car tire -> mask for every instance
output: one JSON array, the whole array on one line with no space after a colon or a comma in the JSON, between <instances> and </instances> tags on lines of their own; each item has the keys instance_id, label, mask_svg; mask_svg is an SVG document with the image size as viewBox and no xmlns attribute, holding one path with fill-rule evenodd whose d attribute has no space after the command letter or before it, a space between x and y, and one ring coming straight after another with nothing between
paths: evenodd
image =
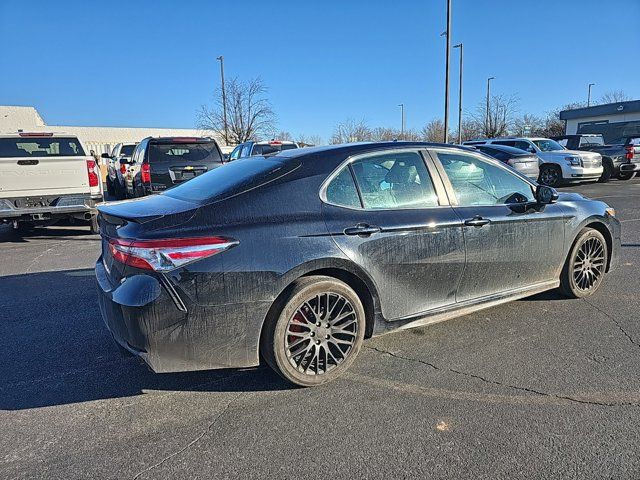
<instances>
[{"instance_id":1,"label":"car tire","mask_svg":"<svg viewBox=\"0 0 640 480\"><path fill-rule=\"evenodd\" d=\"M613 174L613 166L610 162L606 161L603 161L602 165L603 169L603 172L598 180L599 183L608 183L610 180Z\"/></svg>"},{"instance_id":2,"label":"car tire","mask_svg":"<svg viewBox=\"0 0 640 480\"><path fill-rule=\"evenodd\" d=\"M90 229L91 233L94 234L98 234L101 232L100 231L97 214L91 217L89 221Z\"/></svg>"},{"instance_id":3,"label":"car tire","mask_svg":"<svg viewBox=\"0 0 640 480\"><path fill-rule=\"evenodd\" d=\"M334 278L323 276L301 277L289 287L273 307L263 329L261 340L261 352L267 364L285 379L294 384L306 387L319 385L332 381L347 370L355 359L363 343L366 324L364 307L358 295L345 283Z\"/></svg>"},{"instance_id":4,"label":"car tire","mask_svg":"<svg viewBox=\"0 0 640 480\"><path fill-rule=\"evenodd\" d=\"M618 175L618 179L623 180L629 180L634 177L635 173L636 172L631 172L623 173L625 172L620 172Z\"/></svg>"},{"instance_id":5,"label":"car tire","mask_svg":"<svg viewBox=\"0 0 640 480\"><path fill-rule=\"evenodd\" d=\"M583 298L592 295L599 287L605 275L609 255L607 243L603 235L597 230L590 228L584 228L578 234L573 244L561 273L560 282L560 291L569 298Z\"/></svg>"},{"instance_id":6,"label":"car tire","mask_svg":"<svg viewBox=\"0 0 640 480\"><path fill-rule=\"evenodd\" d=\"M543 165L540 169L539 183L548 186L552 187L556 187L560 185L562 181L562 174L561 170L558 166L554 165Z\"/></svg>"}]
</instances>

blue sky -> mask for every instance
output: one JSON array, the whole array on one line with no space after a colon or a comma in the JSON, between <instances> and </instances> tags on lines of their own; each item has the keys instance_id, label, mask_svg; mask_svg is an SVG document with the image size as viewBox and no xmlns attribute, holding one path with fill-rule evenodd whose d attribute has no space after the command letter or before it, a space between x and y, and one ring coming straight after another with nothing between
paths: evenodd
<instances>
[{"instance_id":1,"label":"blue sky","mask_svg":"<svg viewBox=\"0 0 640 480\"><path fill-rule=\"evenodd\" d=\"M343 1L151 1L45 1L1 0L0 7L0 105L35 105L49 124L124 126L194 127L198 106L211 101L219 83L218 55L225 55L225 75L246 79L258 76L267 84L280 129L328 138L335 124L347 118L365 119L371 126L400 126L399 102L406 105L407 127L420 128L428 121L442 116L444 92L444 60L445 0ZM453 0L452 41L465 44L465 110L472 110L484 98L486 78L494 75L493 92L518 95L520 112L540 114L565 103L586 99L587 84L595 81L594 98L615 88L640 99L640 29L636 27L640 12L640 0L581 0L551 1ZM453 50L451 112L454 123L457 110L458 52Z\"/></svg>"}]
</instances>

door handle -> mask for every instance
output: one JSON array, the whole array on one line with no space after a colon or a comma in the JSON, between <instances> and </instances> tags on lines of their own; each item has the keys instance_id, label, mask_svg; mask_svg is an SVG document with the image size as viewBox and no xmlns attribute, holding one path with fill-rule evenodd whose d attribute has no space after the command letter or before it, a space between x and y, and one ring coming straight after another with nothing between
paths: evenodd
<instances>
[{"instance_id":1,"label":"door handle","mask_svg":"<svg viewBox=\"0 0 640 480\"><path fill-rule=\"evenodd\" d=\"M365 224L358 224L353 227L349 227L344 229L344 234L349 235L368 236L377 233L381 231L381 227Z\"/></svg>"},{"instance_id":2,"label":"door handle","mask_svg":"<svg viewBox=\"0 0 640 480\"><path fill-rule=\"evenodd\" d=\"M465 220L464 224L468 226L480 227L489 224L491 221L480 216L481 215L476 215L471 219Z\"/></svg>"}]
</instances>

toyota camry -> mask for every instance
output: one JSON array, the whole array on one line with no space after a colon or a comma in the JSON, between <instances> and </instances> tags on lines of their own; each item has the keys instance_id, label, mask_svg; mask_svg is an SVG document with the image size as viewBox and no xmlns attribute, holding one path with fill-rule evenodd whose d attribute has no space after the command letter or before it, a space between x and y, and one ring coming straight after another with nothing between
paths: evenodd
<instances>
[{"instance_id":1,"label":"toyota camry","mask_svg":"<svg viewBox=\"0 0 640 480\"><path fill-rule=\"evenodd\" d=\"M618 260L621 227L612 208L574 193L558 193L550 187L538 185L502 163L471 149L448 145L405 142L365 143L283 151L274 156L239 159L152 197L108 204L98 207L103 251L95 267L102 316L117 345L145 360L155 372L256 366L262 358L287 381L311 387L334 379L352 364L365 338L397 330L431 324L557 287L568 298L591 296Z\"/></svg>"}]
</instances>

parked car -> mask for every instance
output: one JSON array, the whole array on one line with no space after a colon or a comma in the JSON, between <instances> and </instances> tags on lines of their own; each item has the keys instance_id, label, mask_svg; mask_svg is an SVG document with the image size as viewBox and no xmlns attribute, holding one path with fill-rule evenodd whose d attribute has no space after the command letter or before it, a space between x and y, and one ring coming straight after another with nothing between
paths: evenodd
<instances>
[{"instance_id":1,"label":"parked car","mask_svg":"<svg viewBox=\"0 0 640 480\"><path fill-rule=\"evenodd\" d=\"M545 185L554 187L568 182L591 181L598 181L603 173L601 154L572 150L568 150L553 140L545 138L509 138L499 138L464 142L463 144L476 146L481 144L502 145L518 148L525 151L536 154L542 161L539 166L540 170L539 182Z\"/></svg>"},{"instance_id":2,"label":"parked car","mask_svg":"<svg viewBox=\"0 0 640 480\"><path fill-rule=\"evenodd\" d=\"M253 156L264 156L276 154L281 151L300 148L294 141L269 140L271 141L250 141L237 145L230 154L229 159L232 160Z\"/></svg>"},{"instance_id":3,"label":"parked car","mask_svg":"<svg viewBox=\"0 0 640 480\"><path fill-rule=\"evenodd\" d=\"M287 380L308 387L330 381L350 367L365 338L395 330L434 323L557 287L570 298L591 296L618 261L620 246L620 223L605 202L589 200L576 193L560 193L527 180L502 163L467 148L428 143L386 142L344 145L285 151L275 156L239 159L158 195L134 201L99 206L103 253L95 266L101 313L117 344L146 361L157 372L255 366L261 357Z\"/></svg>"},{"instance_id":4,"label":"parked car","mask_svg":"<svg viewBox=\"0 0 640 480\"><path fill-rule=\"evenodd\" d=\"M102 154L102 158L108 159L106 182L108 194L117 199L121 199L125 197L126 188L125 183L125 176L131 160L131 156L137 143L127 143L129 144L118 143L114 148L111 153Z\"/></svg>"},{"instance_id":5,"label":"parked car","mask_svg":"<svg viewBox=\"0 0 640 480\"><path fill-rule=\"evenodd\" d=\"M515 170L536 182L539 176L539 158L534 153L524 152L520 149L501 145L475 145L476 149L510 166Z\"/></svg>"},{"instance_id":6,"label":"parked car","mask_svg":"<svg viewBox=\"0 0 640 480\"><path fill-rule=\"evenodd\" d=\"M98 230L96 203L103 201L102 181L98 164L92 156L87 155L80 141L74 136L45 133L24 133L0 135L0 223L10 223L17 229L29 229L33 227L51 225L63 219L87 220L95 234Z\"/></svg>"},{"instance_id":7,"label":"parked car","mask_svg":"<svg viewBox=\"0 0 640 480\"><path fill-rule=\"evenodd\" d=\"M220 148L214 139L207 137L149 137L144 139L137 145L132 154L131 165L125 176L125 184L128 197L139 197L160 192L223 165L223 158Z\"/></svg>"},{"instance_id":8,"label":"parked car","mask_svg":"<svg viewBox=\"0 0 640 480\"><path fill-rule=\"evenodd\" d=\"M628 137L620 140L620 144L605 144L604 137L600 134L574 134L551 137L566 148L574 150L580 150L596 152L602 155L602 162L604 170L601 178L606 181L613 176L622 180L627 180L632 178L636 172L640 170L640 138Z\"/></svg>"}]
</instances>

